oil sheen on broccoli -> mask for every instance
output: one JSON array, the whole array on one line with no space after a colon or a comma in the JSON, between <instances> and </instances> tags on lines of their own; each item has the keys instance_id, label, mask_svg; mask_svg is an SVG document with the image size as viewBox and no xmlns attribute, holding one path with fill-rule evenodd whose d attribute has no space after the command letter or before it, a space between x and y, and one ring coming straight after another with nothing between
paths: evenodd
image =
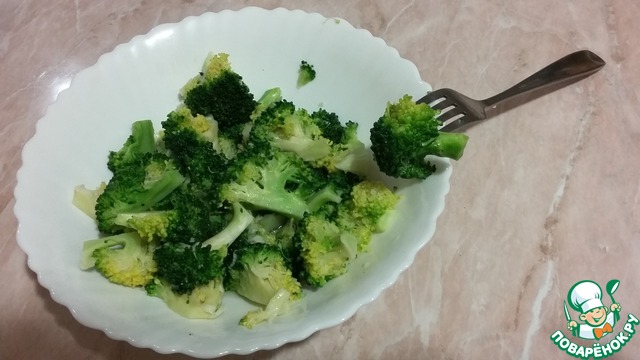
<instances>
[{"instance_id":1,"label":"oil sheen on broccoli","mask_svg":"<svg viewBox=\"0 0 640 360\"><path fill-rule=\"evenodd\" d=\"M104 161L112 176L94 190L79 186L75 190L74 203L95 222L101 236L84 242L80 268L86 271L94 270L112 283L139 289L182 317L193 319L213 319L223 312L225 293L233 293L254 305L255 309L236 321L242 326L251 328L294 310L307 291L323 287L332 280L348 272L352 262L370 250L375 237L388 228L400 198L393 189L380 182L367 179L354 170L366 148L357 136L358 125L324 109L306 110L286 99L278 87L267 89L259 96L254 96L239 74L232 69L228 54L211 54L205 61L201 70L179 90L179 104L154 126L152 120L135 121L121 147L107 153ZM313 66L303 61L306 81L313 80Z\"/></svg>"},{"instance_id":2,"label":"oil sheen on broccoli","mask_svg":"<svg viewBox=\"0 0 640 360\"><path fill-rule=\"evenodd\" d=\"M371 148L375 161L382 172L393 177L411 179L424 179L436 171L435 165L424 158L430 155L459 160L463 154L468 138L466 134L442 132L438 130L441 123L436 119L437 112L425 104L416 104L409 95L405 95L395 103L388 103L384 114L374 124L370 131Z\"/></svg>"}]
</instances>

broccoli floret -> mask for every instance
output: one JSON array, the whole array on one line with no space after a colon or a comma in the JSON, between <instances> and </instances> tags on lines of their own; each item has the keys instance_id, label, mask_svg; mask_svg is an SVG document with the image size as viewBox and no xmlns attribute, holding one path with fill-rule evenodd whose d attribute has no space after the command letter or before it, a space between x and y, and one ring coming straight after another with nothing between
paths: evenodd
<instances>
[{"instance_id":1,"label":"broccoli floret","mask_svg":"<svg viewBox=\"0 0 640 360\"><path fill-rule=\"evenodd\" d=\"M357 256L358 240L356 235L339 227L337 223L319 215L309 214L300 221L294 242L299 249L301 264L301 272L298 276L302 278L310 285L316 287L324 286L329 281L345 273L348 265Z\"/></svg>"},{"instance_id":2,"label":"broccoli floret","mask_svg":"<svg viewBox=\"0 0 640 360\"><path fill-rule=\"evenodd\" d=\"M300 219L308 209L308 205L304 199L293 191L289 190L289 185L296 182L298 177L305 166L301 159L290 153L278 151L274 151L271 157L267 159L254 156L239 164L237 168L232 169L235 173L235 180L222 186L222 197L230 202L241 202L257 208L283 214Z\"/></svg>"},{"instance_id":3,"label":"broccoli floret","mask_svg":"<svg viewBox=\"0 0 640 360\"><path fill-rule=\"evenodd\" d=\"M194 115L212 116L218 123L221 132L235 137L238 133L240 127L251 121L250 117L256 106L254 97L240 75L231 69L227 54L222 53L210 56L205 62L202 74L191 80L184 91L184 103Z\"/></svg>"},{"instance_id":4,"label":"broccoli floret","mask_svg":"<svg viewBox=\"0 0 640 360\"><path fill-rule=\"evenodd\" d=\"M292 300L299 299L302 295L301 285L293 275L289 262L277 246L261 243L248 243L234 251L234 260L229 269L225 284L227 290L235 291L240 295L254 302L264 305L276 294L278 290L283 288L288 291Z\"/></svg>"},{"instance_id":5,"label":"broccoli floret","mask_svg":"<svg viewBox=\"0 0 640 360\"><path fill-rule=\"evenodd\" d=\"M179 294L173 291L169 284L157 278L145 286L147 294L162 299L172 311L186 318L195 319L212 319L218 316L221 312L221 305L224 292L223 284L221 278L216 278L203 285L197 287L189 293Z\"/></svg>"},{"instance_id":6,"label":"broccoli floret","mask_svg":"<svg viewBox=\"0 0 640 360\"><path fill-rule=\"evenodd\" d=\"M299 88L309 83L314 80L316 76L316 72L313 65L304 60L300 64L298 72L297 87Z\"/></svg>"},{"instance_id":7,"label":"broccoli floret","mask_svg":"<svg viewBox=\"0 0 640 360\"><path fill-rule=\"evenodd\" d=\"M282 100L281 89L278 87L266 90L258 101L255 108L250 117L253 122L262 114L262 112L276 103Z\"/></svg>"},{"instance_id":8,"label":"broccoli floret","mask_svg":"<svg viewBox=\"0 0 640 360\"><path fill-rule=\"evenodd\" d=\"M468 138L465 134L441 132L438 129L441 124L436 118L437 112L424 103L416 104L409 95L405 95L395 103L388 103L384 114L373 125L370 131L371 148L376 162L382 172L392 177L424 179L435 172L435 165L424 159L428 155L450 158L456 160L460 159L463 154Z\"/></svg>"},{"instance_id":9,"label":"broccoli floret","mask_svg":"<svg viewBox=\"0 0 640 360\"><path fill-rule=\"evenodd\" d=\"M140 236L150 241L155 241L190 244L194 244L211 237L224 229L229 220L227 211L217 203L213 204L189 191L186 186L182 186L173 192L150 211L118 214L115 219L115 224L138 232Z\"/></svg>"},{"instance_id":10,"label":"broccoli floret","mask_svg":"<svg viewBox=\"0 0 640 360\"><path fill-rule=\"evenodd\" d=\"M163 131L161 134L161 138L166 148L166 139L168 133L169 142L176 140L171 137L176 136L184 131L195 133L195 138L200 141L210 143L214 150L228 159L232 159L238 151L237 146L236 139L232 139L220 133L218 126L218 122L209 116L204 116L199 114L194 116L188 108L181 104L173 111L169 113L166 120L162 123Z\"/></svg>"},{"instance_id":11,"label":"broccoli floret","mask_svg":"<svg viewBox=\"0 0 640 360\"><path fill-rule=\"evenodd\" d=\"M72 199L72 204L84 213L91 218L95 220L95 208L97 201L98 197L102 194L106 186L106 182L101 182L99 186L94 189L90 189L83 185L79 185L75 187Z\"/></svg>"},{"instance_id":12,"label":"broccoli floret","mask_svg":"<svg viewBox=\"0 0 640 360\"><path fill-rule=\"evenodd\" d=\"M343 125L336 114L320 109L311 114L303 109L298 109L290 102L283 100L277 102L257 119L249 139L254 142L266 142L270 145L279 149L292 152L316 167L323 168L333 172L339 170L354 172L356 167L353 163L365 152L365 146L357 137L358 124L350 121Z\"/></svg>"},{"instance_id":13,"label":"broccoli floret","mask_svg":"<svg viewBox=\"0 0 640 360\"><path fill-rule=\"evenodd\" d=\"M294 245L293 239L296 231L297 219L274 213L268 213L257 216L254 221L247 229L247 242L252 243L263 243L277 247L290 264L295 265L295 259L297 256L297 250Z\"/></svg>"},{"instance_id":14,"label":"broccoli floret","mask_svg":"<svg viewBox=\"0 0 640 360\"><path fill-rule=\"evenodd\" d=\"M219 187L228 181L226 169L229 167L229 160L222 154L215 150L211 142L206 139L193 129L189 127L176 126L171 115L163 124L164 130L164 140L165 146L169 151L177 166L181 173L185 175L189 180L187 186L190 192L194 193L203 198L207 198L210 203L218 205L219 201Z\"/></svg>"},{"instance_id":15,"label":"broccoli floret","mask_svg":"<svg viewBox=\"0 0 640 360\"><path fill-rule=\"evenodd\" d=\"M344 200L350 198L353 187L361 181L361 177L351 173L340 171L337 171L326 174L322 182L323 186L307 199L309 206L309 211L312 213L316 213L328 204L339 204ZM324 209L325 212L332 209Z\"/></svg>"},{"instance_id":16,"label":"broccoli floret","mask_svg":"<svg viewBox=\"0 0 640 360\"><path fill-rule=\"evenodd\" d=\"M157 264L157 277L163 281L174 292L179 295L191 293L197 287L208 283L215 278L222 277L224 273L224 258L226 255L226 249L221 252L212 250L199 244L171 243L167 242L158 246L153 253L153 257Z\"/></svg>"},{"instance_id":17,"label":"broccoli floret","mask_svg":"<svg viewBox=\"0 0 640 360\"><path fill-rule=\"evenodd\" d=\"M174 190L184 183L185 178L166 155L158 153L145 155L135 162L119 169L108 182L104 190L96 200L96 217L99 230L104 233L113 234L123 231L123 227L114 223L118 214L142 212L150 210L155 205L171 194Z\"/></svg>"},{"instance_id":18,"label":"broccoli floret","mask_svg":"<svg viewBox=\"0 0 640 360\"><path fill-rule=\"evenodd\" d=\"M250 329L261 323L270 321L277 317L287 313L291 311L292 303L291 296L286 289L283 288L278 291L269 301L265 308L261 308L249 311L248 313L243 316L239 322L240 325Z\"/></svg>"},{"instance_id":19,"label":"broccoli floret","mask_svg":"<svg viewBox=\"0 0 640 360\"><path fill-rule=\"evenodd\" d=\"M155 139L155 131L151 120L140 120L132 123L131 133L121 148L117 151L111 151L108 156L107 166L110 171L115 172L119 169L137 161L139 157L145 154L154 152L156 148Z\"/></svg>"},{"instance_id":20,"label":"broccoli floret","mask_svg":"<svg viewBox=\"0 0 640 360\"><path fill-rule=\"evenodd\" d=\"M339 227L355 235L358 240L357 245L358 252L368 251L371 239L373 233L379 233L385 231L389 225L400 197L382 183L368 180L364 180L353 187L349 197L338 206L335 220Z\"/></svg>"},{"instance_id":21,"label":"broccoli floret","mask_svg":"<svg viewBox=\"0 0 640 360\"><path fill-rule=\"evenodd\" d=\"M311 161L320 159L330 154L332 142L323 136L321 128L316 123L306 110L296 108L294 104L286 100L282 100L275 103L267 109L255 120L249 136L249 142L256 144L267 144L281 150L292 152L306 161Z\"/></svg>"},{"instance_id":22,"label":"broccoli floret","mask_svg":"<svg viewBox=\"0 0 640 360\"><path fill-rule=\"evenodd\" d=\"M299 252L299 267L301 272L299 276L312 286L319 287L324 286L328 281L345 273L349 264L360 253L368 250L373 233L380 232L387 226L389 218L398 202L398 196L381 183L364 180L354 184L358 176L345 177L341 182L334 181L334 186L340 191L339 195L332 195L324 206L312 213L308 214L299 222L297 231L294 240ZM327 204L333 205L328 208Z\"/></svg>"},{"instance_id":23,"label":"broccoli floret","mask_svg":"<svg viewBox=\"0 0 640 360\"><path fill-rule=\"evenodd\" d=\"M363 163L366 159L367 154L365 145L359 139L357 135L358 124L354 122L349 121L344 126L340 125L341 129L340 131L337 126L333 126L324 131L333 133L336 137L332 144L331 152L325 157L317 161L318 166L323 167L332 172L340 170L356 174L360 173L360 168L363 167Z\"/></svg>"},{"instance_id":24,"label":"broccoli floret","mask_svg":"<svg viewBox=\"0 0 640 360\"><path fill-rule=\"evenodd\" d=\"M118 225L129 228L136 231L140 237L150 242L158 238L163 239L167 237L168 229L171 223L175 220L177 214L173 211L148 211L150 212L132 213L122 213L117 215L114 222Z\"/></svg>"},{"instance_id":25,"label":"broccoli floret","mask_svg":"<svg viewBox=\"0 0 640 360\"><path fill-rule=\"evenodd\" d=\"M251 212L249 211L238 202L232 202L233 216L231 220L223 230L212 237L206 240L202 244L203 247L209 247L213 250L219 250L227 247L244 232L249 225L253 222L254 218Z\"/></svg>"},{"instance_id":26,"label":"broccoli floret","mask_svg":"<svg viewBox=\"0 0 640 360\"><path fill-rule=\"evenodd\" d=\"M211 142L215 148L218 140L218 123L213 118L198 114L194 116L188 108L183 105L179 105L176 109L168 114L166 120L162 122L162 126L165 132L174 133L187 129L191 130L200 136L201 140L205 140Z\"/></svg>"},{"instance_id":27,"label":"broccoli floret","mask_svg":"<svg viewBox=\"0 0 640 360\"><path fill-rule=\"evenodd\" d=\"M353 124L357 130L357 123L348 123L347 125L343 125L337 114L333 113L321 108L317 110L310 115L320 130L323 136L328 139L334 144L343 143L346 137L352 136L345 134Z\"/></svg>"},{"instance_id":28,"label":"broccoli floret","mask_svg":"<svg viewBox=\"0 0 640 360\"><path fill-rule=\"evenodd\" d=\"M114 283L130 287L135 287L144 286L152 280L157 269L156 263L153 259L153 250L151 246L134 232L128 232L120 234L114 235L99 239L89 240L84 242L83 247L81 265L81 269L87 270L93 267L109 280Z\"/></svg>"},{"instance_id":29,"label":"broccoli floret","mask_svg":"<svg viewBox=\"0 0 640 360\"><path fill-rule=\"evenodd\" d=\"M233 206L233 216L231 220L223 230L214 236L199 243L193 244L170 242L166 242L157 247L154 252L153 257L157 264L157 277L169 286L173 292L180 295L189 293L198 287L204 285L217 278L222 278L225 273L225 259L229 245L246 229L253 220L252 214L236 202Z\"/></svg>"},{"instance_id":30,"label":"broccoli floret","mask_svg":"<svg viewBox=\"0 0 640 360\"><path fill-rule=\"evenodd\" d=\"M382 232L386 230L389 224L389 220L393 214L400 198L397 194L393 193L390 188L380 182L368 180L364 180L356 185L352 188L350 200L346 202L348 208L353 214L356 217L375 232Z\"/></svg>"}]
</instances>

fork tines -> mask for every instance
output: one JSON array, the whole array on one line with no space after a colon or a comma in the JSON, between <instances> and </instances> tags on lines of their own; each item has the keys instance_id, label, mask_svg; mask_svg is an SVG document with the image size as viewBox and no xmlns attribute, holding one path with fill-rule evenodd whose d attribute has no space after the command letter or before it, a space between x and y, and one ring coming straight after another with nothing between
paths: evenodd
<instances>
[{"instance_id":1,"label":"fork tines","mask_svg":"<svg viewBox=\"0 0 640 360\"><path fill-rule=\"evenodd\" d=\"M466 114L463 108L458 105L452 95L450 89L439 89L429 93L425 96L417 101L417 103L425 103L434 109L439 111L439 114L435 117L443 123L443 124L448 121L452 122L465 116Z\"/></svg>"}]
</instances>

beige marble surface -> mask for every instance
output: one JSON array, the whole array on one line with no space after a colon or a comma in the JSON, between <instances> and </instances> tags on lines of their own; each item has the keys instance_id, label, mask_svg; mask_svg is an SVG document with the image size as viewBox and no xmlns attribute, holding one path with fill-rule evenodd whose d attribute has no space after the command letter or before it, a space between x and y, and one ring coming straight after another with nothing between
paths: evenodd
<instances>
[{"instance_id":1,"label":"beige marble surface","mask_svg":"<svg viewBox=\"0 0 640 360\"><path fill-rule=\"evenodd\" d=\"M455 164L445 208L432 241L418 254L413 265L403 273L396 284L341 325L317 333L306 340L249 356L254 359L570 359L549 338L557 330L564 330L573 342L589 347L594 343L568 335L562 305L572 284L589 278L604 286L610 278L622 281L615 298L622 306L623 320L629 313L640 315L640 75L640 2L619 0L559 1L454 0L302 1L96 1L72 0L31 1L7 0L0 2L0 282L0 359L154 359L163 357L148 349L139 349L78 324L66 308L54 302L26 265L26 256L15 243L17 222L13 214L13 194L22 146L34 134L35 124L76 72L93 64L102 54L161 23L178 21L186 16L246 6L297 8L339 17L382 38L417 65L424 80L436 87L453 87L475 98L489 97L561 56L578 49L592 49L608 63L602 71L588 79L468 130L471 139L464 158ZM612 359L640 359L640 338L633 337ZM167 359L187 359L177 353ZM613 330L624 331L620 322Z\"/></svg>"}]
</instances>

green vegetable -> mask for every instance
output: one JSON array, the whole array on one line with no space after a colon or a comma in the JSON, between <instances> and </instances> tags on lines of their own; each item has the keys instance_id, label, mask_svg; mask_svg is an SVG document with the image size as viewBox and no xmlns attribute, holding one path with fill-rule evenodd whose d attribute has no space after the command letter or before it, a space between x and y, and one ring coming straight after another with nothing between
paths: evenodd
<instances>
[{"instance_id":1,"label":"green vegetable","mask_svg":"<svg viewBox=\"0 0 640 360\"><path fill-rule=\"evenodd\" d=\"M96 216L98 228L102 233L115 234L123 231L123 228L115 223L116 217L121 214L147 211L167 197L176 189L184 183L185 178L176 167L171 159L161 153L149 153L140 157L135 161L119 168L113 175L96 201Z\"/></svg>"},{"instance_id":2,"label":"green vegetable","mask_svg":"<svg viewBox=\"0 0 640 360\"><path fill-rule=\"evenodd\" d=\"M239 204L233 203L233 217L226 227L214 236L199 243L191 245L186 243L174 242L166 242L160 245L154 252L153 257L157 264L157 277L170 287L173 292L179 295L188 294L198 287L206 284L215 279L222 280L226 270L224 260L227 255L227 250L230 244L234 242L253 220L253 216Z\"/></svg>"},{"instance_id":3,"label":"green vegetable","mask_svg":"<svg viewBox=\"0 0 640 360\"><path fill-rule=\"evenodd\" d=\"M270 321L277 317L289 312L293 306L293 302L290 295L287 290L283 288L278 291L272 298L264 308L255 309L250 311L241 318L239 322L240 325L250 329L261 323Z\"/></svg>"},{"instance_id":4,"label":"green vegetable","mask_svg":"<svg viewBox=\"0 0 640 360\"><path fill-rule=\"evenodd\" d=\"M310 285L316 287L322 287L329 281L345 273L349 264L356 258L358 254L369 250L371 238L374 233L383 232L386 228L399 199L397 195L381 183L364 180L351 187L349 192L341 195L342 200L336 204L331 203L338 197L334 197L327 202L333 206L323 206L318 210L305 216L299 226L295 241L300 250L301 270L300 276ZM342 182L342 191L350 186L350 182Z\"/></svg>"},{"instance_id":5,"label":"green vegetable","mask_svg":"<svg viewBox=\"0 0 640 360\"><path fill-rule=\"evenodd\" d=\"M267 305L270 299L281 289L287 290L292 300L299 299L302 295L301 285L293 275L290 263L277 246L263 243L246 243L234 252L234 261L229 267L229 272L225 285L228 290L235 291L240 295L256 303Z\"/></svg>"},{"instance_id":6,"label":"green vegetable","mask_svg":"<svg viewBox=\"0 0 640 360\"><path fill-rule=\"evenodd\" d=\"M257 104L250 117L252 121L255 121L262 113L264 111L270 107L275 103L282 100L281 88L276 87L268 90L264 92L260 99L258 100Z\"/></svg>"},{"instance_id":7,"label":"green vegetable","mask_svg":"<svg viewBox=\"0 0 640 360\"><path fill-rule=\"evenodd\" d=\"M316 72L313 65L304 60L300 64L299 68L298 73L297 87L299 88L306 85L315 79L316 75Z\"/></svg>"},{"instance_id":8,"label":"green vegetable","mask_svg":"<svg viewBox=\"0 0 640 360\"><path fill-rule=\"evenodd\" d=\"M221 312L221 306L224 293L224 288L221 280L217 278L203 285L196 287L193 291L187 294L179 294L173 291L171 287L157 278L145 287L147 295L157 297L163 300L169 309L186 318L193 319L212 319L218 316Z\"/></svg>"},{"instance_id":9,"label":"green vegetable","mask_svg":"<svg viewBox=\"0 0 640 360\"><path fill-rule=\"evenodd\" d=\"M291 153L274 150L270 158L265 158L257 156L252 156L237 167L234 180L222 186L222 195L227 201L246 203L260 209L267 210L297 218L302 218L304 213L308 211L308 205L304 198L290 190L289 185L297 181L306 166L302 160Z\"/></svg>"},{"instance_id":10,"label":"green vegetable","mask_svg":"<svg viewBox=\"0 0 640 360\"><path fill-rule=\"evenodd\" d=\"M254 110L256 105L254 97L240 75L232 70L226 54L211 55L205 62L202 74L192 79L187 89L184 89L184 103L194 115L212 116L217 122L221 132L232 135L238 135L243 125L250 121L250 117Z\"/></svg>"},{"instance_id":11,"label":"green vegetable","mask_svg":"<svg viewBox=\"0 0 640 360\"><path fill-rule=\"evenodd\" d=\"M153 249L148 243L139 237L136 233L129 232L98 239L91 240L84 242L82 253L81 269L86 270L94 268L112 282L129 287L135 287L144 286L152 280L157 269L157 267L153 259Z\"/></svg>"},{"instance_id":12,"label":"green vegetable","mask_svg":"<svg viewBox=\"0 0 640 360\"><path fill-rule=\"evenodd\" d=\"M117 151L111 151L108 156L107 166L110 171L115 172L120 168L125 167L139 160L142 155L154 152L156 147L155 140L155 131L151 120L140 120L133 123L131 129L131 133L121 148Z\"/></svg>"},{"instance_id":13,"label":"green vegetable","mask_svg":"<svg viewBox=\"0 0 640 360\"><path fill-rule=\"evenodd\" d=\"M463 154L468 138L466 134L441 132L438 129L441 124L436 118L437 112L425 104L416 104L409 95L405 95L395 103L388 103L384 115L377 120L370 131L371 149L380 170L389 176L401 178L411 178L424 179L435 172L435 165L424 159L429 155L450 158L456 160L460 159Z\"/></svg>"},{"instance_id":14,"label":"green vegetable","mask_svg":"<svg viewBox=\"0 0 640 360\"><path fill-rule=\"evenodd\" d=\"M320 159L330 154L332 144L330 140L323 136L322 130L306 110L297 108L292 102L282 100L275 103L263 112L255 121L249 137L249 141L263 146L272 147L294 153L306 161L312 161Z\"/></svg>"},{"instance_id":15,"label":"green vegetable","mask_svg":"<svg viewBox=\"0 0 640 360\"><path fill-rule=\"evenodd\" d=\"M251 302L265 306L249 312L240 321L241 325L250 328L286 313L304 296L305 289L320 287L348 271L349 265L361 254L369 250L373 236L387 228L399 198L384 184L367 180L356 170L367 165L362 162L365 145L358 139L356 122L342 122L335 113L320 109L310 112L283 98L281 88L270 88L256 101L242 79L231 67L226 54L214 54L207 58L200 73L187 82L180 92L181 103L168 113L156 133L150 120L136 121L121 148L108 154L107 164L112 177L94 191L78 185L75 190L73 203L94 219L103 238L84 241L80 266L82 270L95 269L112 282L126 286L143 287L148 295L162 299L169 309L187 318L210 319L221 314L225 291L234 292Z\"/></svg>"}]
</instances>

